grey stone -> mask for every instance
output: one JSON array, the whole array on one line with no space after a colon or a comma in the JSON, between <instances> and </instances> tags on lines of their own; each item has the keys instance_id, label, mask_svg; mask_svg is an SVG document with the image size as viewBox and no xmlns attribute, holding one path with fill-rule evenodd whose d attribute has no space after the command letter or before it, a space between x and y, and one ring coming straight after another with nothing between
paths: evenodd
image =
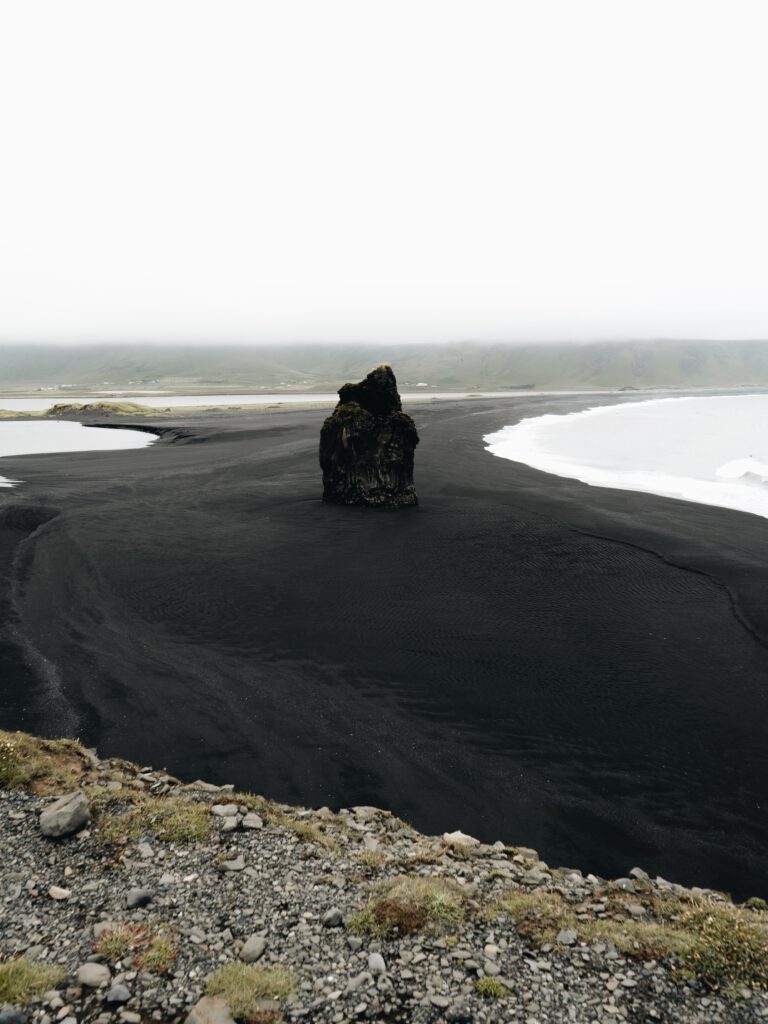
<instances>
[{"instance_id":1,"label":"grey stone","mask_svg":"<svg viewBox=\"0 0 768 1024\"><path fill-rule=\"evenodd\" d=\"M338 927L342 926L343 922L343 917L342 913L338 908L334 907L325 912L322 919L322 925L327 928Z\"/></svg>"},{"instance_id":2,"label":"grey stone","mask_svg":"<svg viewBox=\"0 0 768 1024\"><path fill-rule=\"evenodd\" d=\"M123 1004L128 1002L131 997L131 994L128 988L124 985L120 984L115 984L110 990L105 997L105 1002L113 1004Z\"/></svg>"},{"instance_id":3,"label":"grey stone","mask_svg":"<svg viewBox=\"0 0 768 1024\"><path fill-rule=\"evenodd\" d=\"M46 837L57 838L67 836L79 831L90 820L90 814L87 799L82 791L75 791L59 798L41 813L39 821L41 831Z\"/></svg>"},{"instance_id":4,"label":"grey stone","mask_svg":"<svg viewBox=\"0 0 768 1024\"><path fill-rule=\"evenodd\" d=\"M221 817L235 817L238 813L238 808L236 804L231 803L229 804L225 804L213 805L211 808L211 813L216 816Z\"/></svg>"},{"instance_id":5,"label":"grey stone","mask_svg":"<svg viewBox=\"0 0 768 1024\"><path fill-rule=\"evenodd\" d=\"M387 969L385 961L383 957L380 953L374 952L369 955L368 962L368 969L373 976L386 974Z\"/></svg>"},{"instance_id":6,"label":"grey stone","mask_svg":"<svg viewBox=\"0 0 768 1024\"><path fill-rule=\"evenodd\" d=\"M616 888L622 891L633 893L636 891L636 887L633 881L628 878L619 878L613 883Z\"/></svg>"},{"instance_id":7,"label":"grey stone","mask_svg":"<svg viewBox=\"0 0 768 1024\"><path fill-rule=\"evenodd\" d=\"M228 1004L221 996L205 996L199 1000L187 1016L185 1024L235 1024L232 1016Z\"/></svg>"},{"instance_id":8,"label":"grey stone","mask_svg":"<svg viewBox=\"0 0 768 1024\"><path fill-rule=\"evenodd\" d=\"M451 1000L447 997L436 995L430 995L429 1000L433 1006L443 1009L447 1009L451 1004Z\"/></svg>"},{"instance_id":9,"label":"grey stone","mask_svg":"<svg viewBox=\"0 0 768 1024\"><path fill-rule=\"evenodd\" d=\"M373 977L367 970L356 975L349 980L344 991L346 995L353 993L359 989L368 987L373 984Z\"/></svg>"},{"instance_id":10,"label":"grey stone","mask_svg":"<svg viewBox=\"0 0 768 1024\"><path fill-rule=\"evenodd\" d=\"M249 830L263 829L264 823L261 817L253 811L244 816L242 823L243 828Z\"/></svg>"},{"instance_id":11,"label":"grey stone","mask_svg":"<svg viewBox=\"0 0 768 1024\"><path fill-rule=\"evenodd\" d=\"M91 988L98 988L109 984L111 977L111 973L108 967L103 964L88 962L79 967L76 973L76 980L79 985Z\"/></svg>"},{"instance_id":12,"label":"grey stone","mask_svg":"<svg viewBox=\"0 0 768 1024\"><path fill-rule=\"evenodd\" d=\"M144 888L133 888L129 890L126 899L126 904L128 909L133 909L145 906L152 900L153 894L151 890Z\"/></svg>"},{"instance_id":13,"label":"grey stone","mask_svg":"<svg viewBox=\"0 0 768 1024\"><path fill-rule=\"evenodd\" d=\"M369 835L365 835L363 840L366 851L373 853L377 853L380 848L380 842L374 837Z\"/></svg>"},{"instance_id":14,"label":"grey stone","mask_svg":"<svg viewBox=\"0 0 768 1024\"><path fill-rule=\"evenodd\" d=\"M242 948L240 954L240 959L247 963L252 963L258 960L263 954L267 945L266 939L262 935L253 934L246 942Z\"/></svg>"},{"instance_id":15,"label":"grey stone","mask_svg":"<svg viewBox=\"0 0 768 1024\"><path fill-rule=\"evenodd\" d=\"M565 929L560 931L557 936L556 941L559 945L572 946L576 944L578 937L577 932Z\"/></svg>"},{"instance_id":16,"label":"grey stone","mask_svg":"<svg viewBox=\"0 0 768 1024\"><path fill-rule=\"evenodd\" d=\"M10 1006L0 1008L0 1024L27 1024L27 1015L20 1009Z\"/></svg>"},{"instance_id":17,"label":"grey stone","mask_svg":"<svg viewBox=\"0 0 768 1024\"><path fill-rule=\"evenodd\" d=\"M220 866L221 870L229 872L237 872L242 871L245 867L245 863L244 859L241 855L230 861L224 861Z\"/></svg>"},{"instance_id":18,"label":"grey stone","mask_svg":"<svg viewBox=\"0 0 768 1024\"><path fill-rule=\"evenodd\" d=\"M106 931L114 930L116 926L115 922L111 921L99 921L94 924L92 929L94 938L98 939L103 932Z\"/></svg>"}]
</instances>

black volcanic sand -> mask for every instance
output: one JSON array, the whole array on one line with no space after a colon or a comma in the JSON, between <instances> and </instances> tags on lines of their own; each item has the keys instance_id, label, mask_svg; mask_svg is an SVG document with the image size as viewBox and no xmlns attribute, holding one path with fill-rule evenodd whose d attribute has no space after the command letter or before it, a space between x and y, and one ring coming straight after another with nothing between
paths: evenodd
<instances>
[{"instance_id":1,"label":"black volcanic sand","mask_svg":"<svg viewBox=\"0 0 768 1024\"><path fill-rule=\"evenodd\" d=\"M25 481L17 490L1 492L4 644L0 649L4 726L78 735L106 755L121 755L171 769L183 777L233 783L280 800L315 805L380 804L429 833L460 828L481 838L535 846L547 861L617 877L636 864L673 880L766 896L768 759L768 521L759 517L634 493L592 488L490 456L482 436L522 417L595 405L596 399L530 397L411 405L422 440L415 458L419 508L394 511L323 506L317 448L323 410L179 415L171 432L147 450L7 458L2 472Z\"/></svg>"}]
</instances>

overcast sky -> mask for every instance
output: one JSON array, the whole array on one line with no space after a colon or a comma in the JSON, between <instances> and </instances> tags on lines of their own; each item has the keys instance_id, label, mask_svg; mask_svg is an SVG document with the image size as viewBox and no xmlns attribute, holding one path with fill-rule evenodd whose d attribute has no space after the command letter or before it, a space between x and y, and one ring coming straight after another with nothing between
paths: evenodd
<instances>
[{"instance_id":1,"label":"overcast sky","mask_svg":"<svg viewBox=\"0 0 768 1024\"><path fill-rule=\"evenodd\" d=\"M768 136L766 132L768 4L762 0L172 0L0 0L0 341L499 340L665 337L768 338Z\"/></svg>"}]
</instances>

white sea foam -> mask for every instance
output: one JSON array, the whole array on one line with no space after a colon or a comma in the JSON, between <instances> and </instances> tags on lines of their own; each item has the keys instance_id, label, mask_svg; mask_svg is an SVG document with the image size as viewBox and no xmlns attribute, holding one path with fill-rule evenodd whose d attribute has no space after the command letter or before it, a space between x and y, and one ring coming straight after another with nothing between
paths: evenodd
<instances>
[{"instance_id":1,"label":"white sea foam","mask_svg":"<svg viewBox=\"0 0 768 1024\"><path fill-rule=\"evenodd\" d=\"M142 448L152 443L157 437L147 432L124 429L102 429L94 427L86 427L77 422L61 421L36 421L11 420L0 423L0 458L23 455L65 452L77 452ZM10 487L20 482L0 475L0 487Z\"/></svg>"},{"instance_id":2,"label":"white sea foam","mask_svg":"<svg viewBox=\"0 0 768 1024\"><path fill-rule=\"evenodd\" d=\"M662 399L599 407L576 413L529 418L483 438L491 453L556 475L573 478L594 486L639 491L768 516L768 395L743 395L739 396Z\"/></svg>"}]
</instances>

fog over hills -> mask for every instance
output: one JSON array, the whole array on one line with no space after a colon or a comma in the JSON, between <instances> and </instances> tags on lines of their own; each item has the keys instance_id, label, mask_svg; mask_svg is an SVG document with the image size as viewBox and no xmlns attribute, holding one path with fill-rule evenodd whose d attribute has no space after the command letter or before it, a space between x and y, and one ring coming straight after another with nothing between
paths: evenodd
<instances>
[{"instance_id":1,"label":"fog over hills","mask_svg":"<svg viewBox=\"0 0 768 1024\"><path fill-rule=\"evenodd\" d=\"M9 345L0 347L0 389L10 392L57 386L78 387L221 389L291 388L301 390L335 390L346 380L358 379L382 360L393 363L401 387L423 383L439 388L464 390L576 388L768 386L768 341L639 341L623 342L500 344L461 342L441 344L317 344L268 346L135 344L66 346L58 345Z\"/></svg>"}]
</instances>

